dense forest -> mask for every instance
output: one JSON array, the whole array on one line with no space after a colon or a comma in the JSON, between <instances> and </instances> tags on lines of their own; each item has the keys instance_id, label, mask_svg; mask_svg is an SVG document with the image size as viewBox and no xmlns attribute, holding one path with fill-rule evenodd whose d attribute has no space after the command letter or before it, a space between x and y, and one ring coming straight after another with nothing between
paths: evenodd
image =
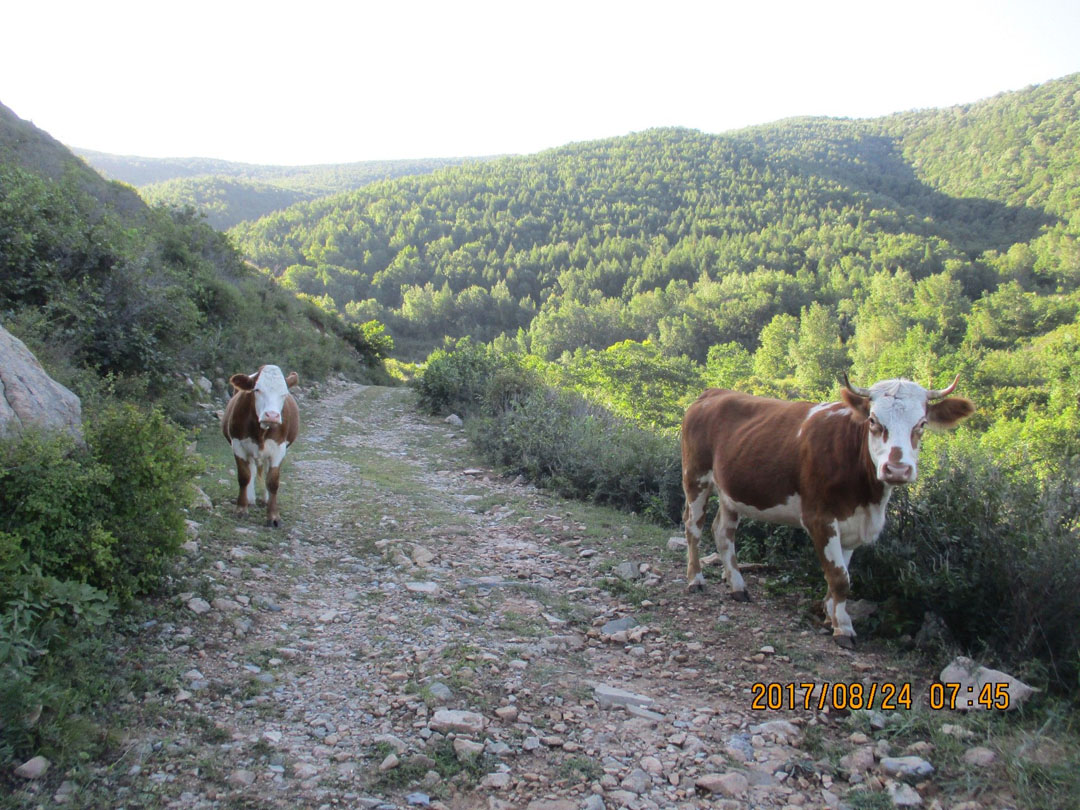
<instances>
[{"instance_id":1,"label":"dense forest","mask_svg":"<svg viewBox=\"0 0 1080 810\"><path fill-rule=\"evenodd\" d=\"M120 156L76 148L76 153L107 178L134 185L148 204L182 207L190 206L207 217L208 223L217 229L224 230L244 220L253 220L296 203L363 187L375 181L415 174L423 174L463 163L465 159L453 158L380 161L304 166L268 166L199 158L180 158L162 159Z\"/></svg>"}]
</instances>

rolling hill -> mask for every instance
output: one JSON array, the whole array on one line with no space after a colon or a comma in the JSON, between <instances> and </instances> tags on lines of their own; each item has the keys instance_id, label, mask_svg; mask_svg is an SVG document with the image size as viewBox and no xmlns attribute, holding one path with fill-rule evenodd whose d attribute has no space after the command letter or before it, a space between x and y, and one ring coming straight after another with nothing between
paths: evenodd
<instances>
[{"instance_id":1,"label":"rolling hill","mask_svg":"<svg viewBox=\"0 0 1080 810\"><path fill-rule=\"evenodd\" d=\"M106 177L135 186L146 201L153 205L190 206L203 213L213 227L223 230L244 220L255 219L296 203L359 188L379 180L431 172L477 159L453 158L379 161L303 166L269 166L202 158L150 158L114 155L90 150L74 149L87 163Z\"/></svg>"}]
</instances>

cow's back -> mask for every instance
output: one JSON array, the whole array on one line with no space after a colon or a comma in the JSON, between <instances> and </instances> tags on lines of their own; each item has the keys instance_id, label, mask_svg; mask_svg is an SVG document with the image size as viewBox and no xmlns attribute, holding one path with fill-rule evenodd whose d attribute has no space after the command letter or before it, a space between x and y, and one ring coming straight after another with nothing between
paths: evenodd
<instances>
[{"instance_id":1,"label":"cow's back","mask_svg":"<svg viewBox=\"0 0 1080 810\"><path fill-rule=\"evenodd\" d=\"M788 402L721 389L708 389L687 409L682 428L682 439L684 474L702 476L711 473L716 487L736 501L762 509L776 505L798 491L800 455L798 442L799 432L813 404L805 402Z\"/></svg>"}]
</instances>

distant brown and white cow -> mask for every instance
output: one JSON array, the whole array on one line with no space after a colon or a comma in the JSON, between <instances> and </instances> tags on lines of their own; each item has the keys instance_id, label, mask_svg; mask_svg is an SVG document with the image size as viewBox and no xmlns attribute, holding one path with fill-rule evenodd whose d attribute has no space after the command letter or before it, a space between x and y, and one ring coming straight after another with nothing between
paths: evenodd
<instances>
[{"instance_id":1,"label":"distant brown and white cow","mask_svg":"<svg viewBox=\"0 0 1080 810\"><path fill-rule=\"evenodd\" d=\"M240 514L246 514L247 508L256 498L256 478L261 478L265 488L268 524L274 527L281 526L277 503L280 468L288 447L294 443L298 434L299 422L298 406L288 389L298 384L298 375L294 372L285 377L277 365L263 365L254 375L234 374L229 381L236 391L226 406L222 421L222 433L231 444L237 467L239 490L237 505Z\"/></svg>"},{"instance_id":2,"label":"distant brown and white cow","mask_svg":"<svg viewBox=\"0 0 1080 810\"><path fill-rule=\"evenodd\" d=\"M961 397L948 398L960 377L944 390L927 390L905 379L880 381L868 389L851 386L845 375L841 401L818 404L764 398L722 389L707 389L688 409L682 424L683 486L686 498L684 517L688 554L687 574L689 591L704 588L698 549L708 500L713 489L718 493L719 508L711 530L735 600L747 601L746 586L736 563L734 537L741 517L804 527L811 537L829 584L824 609L837 644L851 648L855 634L845 605L850 583L848 567L854 548L876 541L884 525L886 507L894 486L915 481L920 440L928 424L951 427L974 412L973 402Z\"/></svg>"}]
</instances>

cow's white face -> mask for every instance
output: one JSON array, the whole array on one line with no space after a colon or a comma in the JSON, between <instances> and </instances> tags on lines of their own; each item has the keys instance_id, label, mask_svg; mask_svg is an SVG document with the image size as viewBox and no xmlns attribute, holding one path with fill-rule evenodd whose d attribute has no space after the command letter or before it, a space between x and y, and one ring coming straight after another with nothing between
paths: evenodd
<instances>
[{"instance_id":1,"label":"cow's white face","mask_svg":"<svg viewBox=\"0 0 1080 810\"><path fill-rule=\"evenodd\" d=\"M280 368L275 365L266 365L261 368L255 379L254 392L256 413L261 427L265 429L281 423L282 414L285 398L288 394L288 384Z\"/></svg>"},{"instance_id":2,"label":"cow's white face","mask_svg":"<svg viewBox=\"0 0 1080 810\"><path fill-rule=\"evenodd\" d=\"M881 381L866 389L855 390L849 387L842 390L843 400L856 414L866 419L868 430L868 448L877 477L882 482L891 485L910 483L916 480L918 455L921 439L928 423L943 427L951 427L975 412L975 405L964 397L947 397L956 388L958 376L947 389L930 391L911 381L902 379Z\"/></svg>"},{"instance_id":3,"label":"cow's white face","mask_svg":"<svg viewBox=\"0 0 1080 810\"><path fill-rule=\"evenodd\" d=\"M928 422L927 411L927 391L922 386L907 380L890 380L877 383L870 388L869 409L869 449L879 480L892 485L912 482L916 480L919 445Z\"/></svg>"}]
</instances>

